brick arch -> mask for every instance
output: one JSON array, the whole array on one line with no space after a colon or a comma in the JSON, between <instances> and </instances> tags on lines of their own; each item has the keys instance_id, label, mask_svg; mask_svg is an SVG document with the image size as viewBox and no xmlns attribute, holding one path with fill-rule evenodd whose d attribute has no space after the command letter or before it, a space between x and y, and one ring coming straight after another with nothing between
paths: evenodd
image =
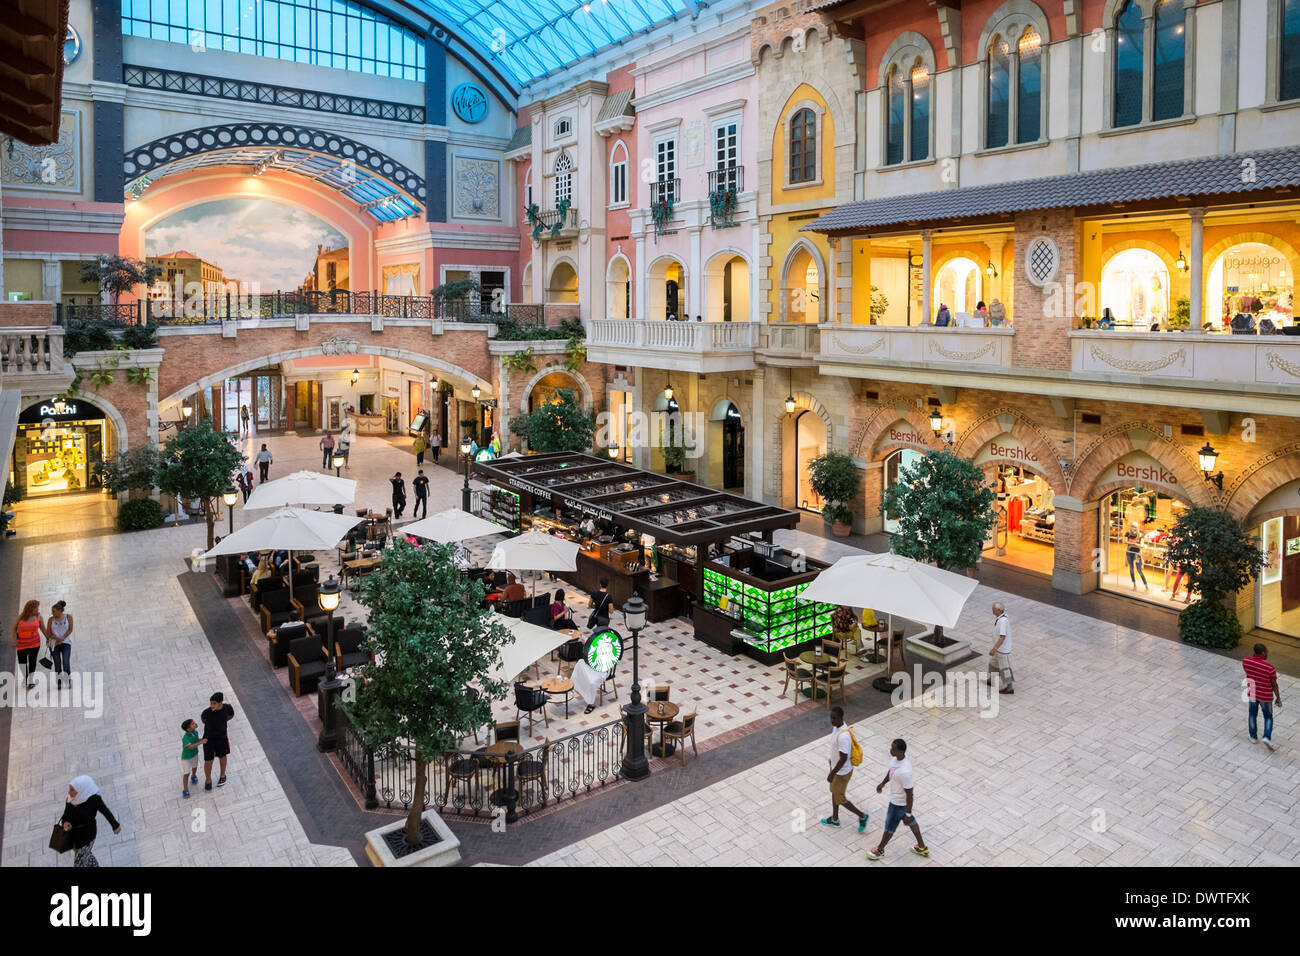
<instances>
[{"instance_id":1,"label":"brick arch","mask_svg":"<svg viewBox=\"0 0 1300 956\"><path fill-rule=\"evenodd\" d=\"M287 349L246 359L206 374L159 399L158 407L177 402L202 389L219 385L229 377L295 359L317 357L327 354L321 343ZM444 376L470 384L490 380L490 375L482 375L429 354L408 349L360 342L354 354L388 357L438 371L440 378ZM164 354L164 367L168 360Z\"/></svg>"},{"instance_id":2,"label":"brick arch","mask_svg":"<svg viewBox=\"0 0 1300 956\"><path fill-rule=\"evenodd\" d=\"M533 389L543 378L553 373L558 373L566 376L574 380L581 395L584 411L591 412L593 405L593 393L584 376L577 372L565 368L562 362L556 361L544 366L536 371L528 380L522 389L519 409L521 413L528 413L528 401Z\"/></svg>"},{"instance_id":3,"label":"brick arch","mask_svg":"<svg viewBox=\"0 0 1300 956\"><path fill-rule=\"evenodd\" d=\"M944 447L941 440L934 436L929 422L928 413L913 407L904 415L900 415L895 408L881 407L864 426L852 450L853 454L868 461L878 461L894 450L884 451L879 446L888 429L900 421L904 421L920 435L929 437L927 441L928 449L939 451Z\"/></svg>"},{"instance_id":4,"label":"brick arch","mask_svg":"<svg viewBox=\"0 0 1300 956\"><path fill-rule=\"evenodd\" d=\"M1284 447L1258 460L1238 475L1225 491L1228 512L1240 520L1244 520L1262 499L1278 488L1300 477L1300 442ZM1297 509L1300 509L1300 496L1297 496Z\"/></svg>"},{"instance_id":5,"label":"brick arch","mask_svg":"<svg viewBox=\"0 0 1300 956\"><path fill-rule=\"evenodd\" d=\"M1118 239L1104 247L1098 257L1101 264L1098 274L1099 279L1100 274L1114 257L1123 252L1133 249L1140 249L1148 251L1157 256L1165 266L1171 277L1177 274L1176 261L1179 240L1173 233L1168 232L1169 243L1161 243L1142 238L1130 238Z\"/></svg>"},{"instance_id":6,"label":"brick arch","mask_svg":"<svg viewBox=\"0 0 1300 956\"><path fill-rule=\"evenodd\" d=\"M782 404L780 413L776 417L773 424L779 429L786 419L796 416L802 411L811 411L818 415L825 423L827 430L827 445L829 450L832 446L834 429L829 411L823 403L810 393L805 391L791 392L796 402L795 411L791 413L784 410L784 404Z\"/></svg>"},{"instance_id":7,"label":"brick arch","mask_svg":"<svg viewBox=\"0 0 1300 956\"><path fill-rule=\"evenodd\" d=\"M1288 258L1289 269L1294 276L1296 268L1300 266L1300 251L1283 239L1268 233L1253 231L1241 231L1233 234L1215 243L1203 251L1203 274L1207 275L1214 262L1223 254L1234 246L1246 243L1257 243L1270 246Z\"/></svg>"},{"instance_id":8,"label":"brick arch","mask_svg":"<svg viewBox=\"0 0 1300 956\"><path fill-rule=\"evenodd\" d=\"M1195 506L1215 507L1220 504L1204 479L1197 464L1171 440L1159 437L1153 428L1141 422L1128 422L1109 429L1096 439L1077 459L1070 484L1071 494L1083 501L1095 500L1112 491L1133 486L1131 481L1110 482L1100 485L1095 484L1101 473L1118 459L1131 452L1140 450L1149 455L1172 472L1184 490L1188 503ZM1144 449L1135 445L1129 433L1139 430L1153 436Z\"/></svg>"},{"instance_id":9,"label":"brick arch","mask_svg":"<svg viewBox=\"0 0 1300 956\"><path fill-rule=\"evenodd\" d=\"M1023 416L1013 408L1002 407L984 414L967 428L954 442L954 451L958 456L972 461L983 447L1002 434L1010 434L1038 457L1038 463L1028 469L1041 475L1056 494L1068 494L1071 482L1060 464L1061 453L1038 425ZM1004 429L997 419L1008 414L1015 416L1015 422L1010 430Z\"/></svg>"}]
</instances>

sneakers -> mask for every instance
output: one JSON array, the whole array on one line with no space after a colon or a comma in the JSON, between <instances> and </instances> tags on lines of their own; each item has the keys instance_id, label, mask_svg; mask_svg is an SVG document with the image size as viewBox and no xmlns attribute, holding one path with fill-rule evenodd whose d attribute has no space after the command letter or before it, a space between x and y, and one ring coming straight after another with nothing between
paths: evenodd
<instances>
[{"instance_id":1,"label":"sneakers","mask_svg":"<svg viewBox=\"0 0 1300 956\"><path fill-rule=\"evenodd\" d=\"M191 798L191 793L189 789L184 789L182 794L183 798Z\"/></svg>"},{"instance_id":2,"label":"sneakers","mask_svg":"<svg viewBox=\"0 0 1300 956\"><path fill-rule=\"evenodd\" d=\"M876 861L881 859L883 855L879 850L879 848L874 848L866 851L866 856L868 860Z\"/></svg>"},{"instance_id":3,"label":"sneakers","mask_svg":"<svg viewBox=\"0 0 1300 956\"><path fill-rule=\"evenodd\" d=\"M190 778L190 784L198 784L198 779L196 774L192 774Z\"/></svg>"},{"instance_id":4,"label":"sneakers","mask_svg":"<svg viewBox=\"0 0 1300 956\"><path fill-rule=\"evenodd\" d=\"M205 791L211 791L213 788L212 783L209 781L204 784Z\"/></svg>"},{"instance_id":5,"label":"sneakers","mask_svg":"<svg viewBox=\"0 0 1300 956\"><path fill-rule=\"evenodd\" d=\"M1014 694L1014 688L1005 688L999 691L1000 694Z\"/></svg>"},{"instance_id":6,"label":"sneakers","mask_svg":"<svg viewBox=\"0 0 1300 956\"><path fill-rule=\"evenodd\" d=\"M910 850L917 855L923 857L929 857L930 853L928 847L922 847L913 845Z\"/></svg>"},{"instance_id":7,"label":"sneakers","mask_svg":"<svg viewBox=\"0 0 1300 956\"><path fill-rule=\"evenodd\" d=\"M1270 738L1266 737L1263 740L1264 744L1272 751L1276 749L1272 742Z\"/></svg>"},{"instance_id":8,"label":"sneakers","mask_svg":"<svg viewBox=\"0 0 1300 956\"><path fill-rule=\"evenodd\" d=\"M864 814L859 818L858 831L859 833L863 833L866 828L869 814Z\"/></svg>"},{"instance_id":9,"label":"sneakers","mask_svg":"<svg viewBox=\"0 0 1300 956\"><path fill-rule=\"evenodd\" d=\"M216 786L220 787L224 787L228 779L224 776L220 776Z\"/></svg>"},{"instance_id":10,"label":"sneakers","mask_svg":"<svg viewBox=\"0 0 1300 956\"><path fill-rule=\"evenodd\" d=\"M1249 739L1251 740L1252 744L1258 744L1259 742L1258 738L1251 736Z\"/></svg>"},{"instance_id":11,"label":"sneakers","mask_svg":"<svg viewBox=\"0 0 1300 956\"><path fill-rule=\"evenodd\" d=\"M836 819L828 817L829 818L822 818L820 822L825 825L836 827L841 826L840 820Z\"/></svg>"}]
</instances>

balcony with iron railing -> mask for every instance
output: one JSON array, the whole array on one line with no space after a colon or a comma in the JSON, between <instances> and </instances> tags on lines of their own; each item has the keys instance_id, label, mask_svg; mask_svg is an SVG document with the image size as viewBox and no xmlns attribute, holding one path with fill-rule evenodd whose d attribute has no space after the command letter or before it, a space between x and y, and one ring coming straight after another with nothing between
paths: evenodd
<instances>
[{"instance_id":1,"label":"balcony with iron railing","mask_svg":"<svg viewBox=\"0 0 1300 956\"><path fill-rule=\"evenodd\" d=\"M588 361L687 372L707 373L753 369L761 325L750 322L684 322L660 320L618 319L595 319L590 322L587 343Z\"/></svg>"},{"instance_id":2,"label":"balcony with iron railing","mask_svg":"<svg viewBox=\"0 0 1300 956\"><path fill-rule=\"evenodd\" d=\"M571 205L564 209L549 209L536 211L529 221L533 229L533 238L538 241L572 238L577 235L579 227L578 209Z\"/></svg>"},{"instance_id":3,"label":"balcony with iron railing","mask_svg":"<svg viewBox=\"0 0 1300 956\"><path fill-rule=\"evenodd\" d=\"M717 168L709 172L708 179L710 214L710 224L715 228L726 228L736 225L735 215L739 207L740 196L744 188L744 167L738 165Z\"/></svg>"}]
</instances>

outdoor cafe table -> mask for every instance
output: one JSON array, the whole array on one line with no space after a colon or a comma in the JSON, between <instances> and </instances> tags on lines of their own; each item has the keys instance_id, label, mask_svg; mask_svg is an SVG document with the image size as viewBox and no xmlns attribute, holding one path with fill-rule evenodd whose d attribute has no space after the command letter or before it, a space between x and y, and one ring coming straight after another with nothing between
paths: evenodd
<instances>
[{"instance_id":1,"label":"outdoor cafe table","mask_svg":"<svg viewBox=\"0 0 1300 956\"><path fill-rule=\"evenodd\" d=\"M675 751L675 745L666 743L664 735L668 723L677 717L680 709L678 705L667 701L660 702L650 701L646 704L648 709L645 716L646 720L660 724L661 739L659 744L652 746L651 751L656 757L670 757ZM658 712L660 707L664 708L662 713Z\"/></svg>"},{"instance_id":2,"label":"outdoor cafe table","mask_svg":"<svg viewBox=\"0 0 1300 956\"><path fill-rule=\"evenodd\" d=\"M563 695L566 719L569 715L569 697L574 688L574 681L561 677L552 677L541 682L541 688L549 695Z\"/></svg>"},{"instance_id":3,"label":"outdoor cafe table","mask_svg":"<svg viewBox=\"0 0 1300 956\"><path fill-rule=\"evenodd\" d=\"M488 760L495 764L507 763L507 772L504 786L492 792L489 796L489 805L507 807L507 822L513 814L513 804L519 798L514 781L514 763L506 758L512 755L522 754L526 749L520 741L511 740L497 742L486 747L485 752L488 756Z\"/></svg>"},{"instance_id":4,"label":"outdoor cafe table","mask_svg":"<svg viewBox=\"0 0 1300 956\"><path fill-rule=\"evenodd\" d=\"M813 668L814 679L812 688L803 688L802 693L811 698L815 697L819 699L825 696L825 689L817 687L817 668L829 668L839 662L839 657L825 653L819 655L812 650L802 652L799 656L800 661Z\"/></svg>"}]
</instances>

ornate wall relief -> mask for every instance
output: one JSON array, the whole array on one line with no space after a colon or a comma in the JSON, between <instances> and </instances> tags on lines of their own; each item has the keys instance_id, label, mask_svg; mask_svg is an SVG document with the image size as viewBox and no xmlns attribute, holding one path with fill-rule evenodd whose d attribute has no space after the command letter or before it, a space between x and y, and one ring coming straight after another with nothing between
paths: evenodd
<instances>
[{"instance_id":1,"label":"ornate wall relief","mask_svg":"<svg viewBox=\"0 0 1300 956\"><path fill-rule=\"evenodd\" d=\"M498 160L472 157L456 156L454 160L453 215L460 218L500 219L500 164Z\"/></svg>"},{"instance_id":2,"label":"ornate wall relief","mask_svg":"<svg viewBox=\"0 0 1300 956\"><path fill-rule=\"evenodd\" d=\"M80 138L80 112L65 109L61 114L58 142L45 146L30 146L10 137L5 137L0 148L0 183L7 187L38 188L62 191L79 192L81 188Z\"/></svg>"}]
</instances>

